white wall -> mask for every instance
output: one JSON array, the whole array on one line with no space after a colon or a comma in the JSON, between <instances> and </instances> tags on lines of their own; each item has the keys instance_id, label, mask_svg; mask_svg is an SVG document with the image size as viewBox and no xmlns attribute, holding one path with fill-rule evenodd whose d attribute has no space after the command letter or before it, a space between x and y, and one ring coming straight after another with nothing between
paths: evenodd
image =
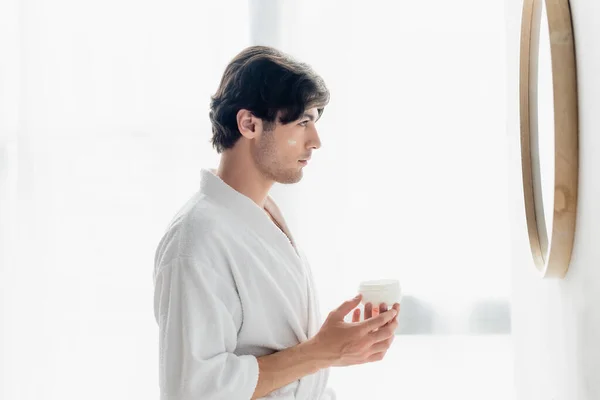
<instances>
[{"instance_id":1,"label":"white wall","mask_svg":"<svg viewBox=\"0 0 600 400\"><path fill-rule=\"evenodd\" d=\"M521 400L600 400L600 255L600 180L597 176L600 172L600 112L600 47L597 43L600 33L600 3L596 0L571 0L578 63L580 122L580 194L576 241L570 270L565 280L541 280L534 267L527 239L520 173L518 79L520 27L522 0L506 0L508 81L508 131L510 146L510 169L513 296L513 333L515 349L517 398Z\"/></svg>"}]
</instances>

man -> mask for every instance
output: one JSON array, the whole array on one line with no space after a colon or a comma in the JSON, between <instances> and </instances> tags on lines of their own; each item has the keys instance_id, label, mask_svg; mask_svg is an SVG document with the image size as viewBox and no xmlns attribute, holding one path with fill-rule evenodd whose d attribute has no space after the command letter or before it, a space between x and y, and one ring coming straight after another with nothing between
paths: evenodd
<instances>
[{"instance_id":1,"label":"man","mask_svg":"<svg viewBox=\"0 0 600 400\"><path fill-rule=\"evenodd\" d=\"M263 398L315 400L336 398L332 391L326 388L329 367L353 365L382 359L392 342L397 325L398 303L389 310L381 304L379 316L373 316L373 306L366 305L362 322L359 308L360 296L345 302L330 314L321 327L313 280L308 263L296 244L278 208L267 193L275 182L290 184L299 181L312 154L321 144L315 125L329 100L329 93L322 79L309 67L272 48L255 46L244 50L231 61L211 102L210 117L213 128L212 144L221 155L218 170L202 170L200 189L177 214L158 246L155 259L155 316L159 326L161 400L241 400ZM343 320L354 309L351 323Z\"/></svg>"}]
</instances>

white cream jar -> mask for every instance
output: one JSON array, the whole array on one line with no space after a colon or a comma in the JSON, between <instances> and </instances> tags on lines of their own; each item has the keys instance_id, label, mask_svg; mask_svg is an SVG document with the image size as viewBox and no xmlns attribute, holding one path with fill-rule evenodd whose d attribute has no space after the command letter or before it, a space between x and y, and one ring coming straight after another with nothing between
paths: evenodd
<instances>
[{"instance_id":1,"label":"white cream jar","mask_svg":"<svg viewBox=\"0 0 600 400\"><path fill-rule=\"evenodd\" d=\"M362 298L361 303L364 305L370 302L374 307L378 307L382 303L386 304L390 309L395 303L400 303L402 295L400 285L398 280L385 279L387 280L373 280L360 282L359 293L362 294Z\"/></svg>"}]
</instances>

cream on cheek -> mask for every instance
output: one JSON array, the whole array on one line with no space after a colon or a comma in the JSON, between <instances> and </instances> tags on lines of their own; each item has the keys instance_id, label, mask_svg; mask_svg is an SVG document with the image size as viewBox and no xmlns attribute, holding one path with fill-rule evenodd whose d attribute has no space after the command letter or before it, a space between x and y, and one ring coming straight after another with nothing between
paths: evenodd
<instances>
[{"instance_id":1,"label":"cream on cheek","mask_svg":"<svg viewBox=\"0 0 600 400\"><path fill-rule=\"evenodd\" d=\"M296 147L298 144L298 139L301 139L303 134L300 127L295 127L295 129L290 130L288 133L288 137L287 142L290 147Z\"/></svg>"}]
</instances>

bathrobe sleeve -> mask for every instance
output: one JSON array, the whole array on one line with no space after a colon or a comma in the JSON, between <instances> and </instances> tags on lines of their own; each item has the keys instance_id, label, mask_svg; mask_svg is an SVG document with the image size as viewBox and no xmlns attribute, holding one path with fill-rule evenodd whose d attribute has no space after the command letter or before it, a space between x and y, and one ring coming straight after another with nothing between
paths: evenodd
<instances>
[{"instance_id":1,"label":"bathrobe sleeve","mask_svg":"<svg viewBox=\"0 0 600 400\"><path fill-rule=\"evenodd\" d=\"M159 380L162 400L250 400L257 386L259 370L256 357L248 355L237 356L233 353L237 344L237 336L242 321L240 300L232 280L224 273L211 266L200 265L190 257L178 257L159 268L155 276L154 312L159 328Z\"/></svg>"}]
</instances>

